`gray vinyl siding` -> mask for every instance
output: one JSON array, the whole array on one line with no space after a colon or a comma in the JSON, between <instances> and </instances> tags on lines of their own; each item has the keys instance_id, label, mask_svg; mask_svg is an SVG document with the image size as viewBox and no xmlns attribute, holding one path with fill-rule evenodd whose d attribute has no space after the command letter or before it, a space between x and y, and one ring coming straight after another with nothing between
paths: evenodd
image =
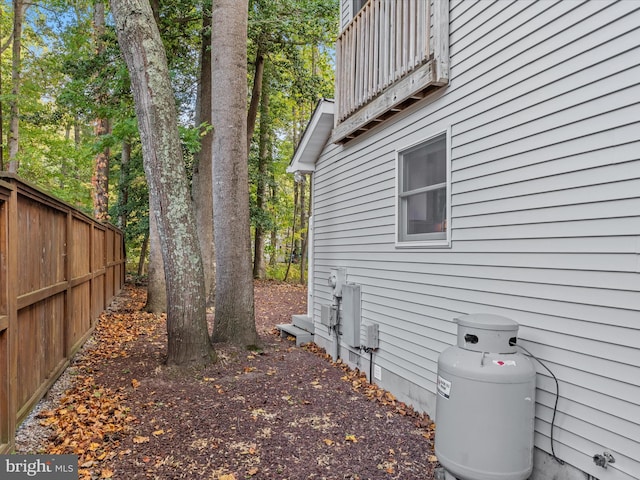
<instances>
[{"instance_id":1,"label":"gray vinyl siding","mask_svg":"<svg viewBox=\"0 0 640 480\"><path fill-rule=\"evenodd\" d=\"M561 395L556 422L556 453L567 462L597 478L623 480L640 479L640 2L576 1L450 1L450 85L400 115L343 146L329 145L319 160L314 175L314 319L319 322L321 305L332 302L327 280L331 267L346 267L348 281L362 285L362 323L379 323L380 347L373 360L383 371L382 385L403 400L433 414L437 361L440 352L455 342L455 317L478 312L504 315L519 322L521 344L543 360L559 379ZM452 185L451 248L398 248L395 244L395 152L449 128L451 133ZM538 367L536 446L549 453L550 425L556 386L545 371ZM592 456L605 450L612 451L617 461L606 470L594 466ZM317 339L329 341L329 334L317 328ZM390 382L396 376L418 388ZM369 361L364 354L357 362L364 370Z\"/></svg>"},{"instance_id":2,"label":"gray vinyl siding","mask_svg":"<svg viewBox=\"0 0 640 480\"><path fill-rule=\"evenodd\" d=\"M344 30L351 20L353 16L352 13L352 0L340 0L340 22L341 30Z\"/></svg>"}]
</instances>

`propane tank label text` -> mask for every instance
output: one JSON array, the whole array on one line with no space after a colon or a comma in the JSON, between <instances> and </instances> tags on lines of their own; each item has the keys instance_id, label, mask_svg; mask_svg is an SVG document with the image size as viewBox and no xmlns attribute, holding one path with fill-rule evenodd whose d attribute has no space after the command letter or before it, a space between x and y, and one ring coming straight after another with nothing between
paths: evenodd
<instances>
[{"instance_id":1,"label":"propane tank label text","mask_svg":"<svg viewBox=\"0 0 640 480\"><path fill-rule=\"evenodd\" d=\"M516 366L516 361L512 360L493 360L493 364L499 366Z\"/></svg>"},{"instance_id":2,"label":"propane tank label text","mask_svg":"<svg viewBox=\"0 0 640 480\"><path fill-rule=\"evenodd\" d=\"M439 395L445 398L450 398L451 386L451 382L445 379L440 376L438 376L438 385L437 389Z\"/></svg>"}]
</instances>

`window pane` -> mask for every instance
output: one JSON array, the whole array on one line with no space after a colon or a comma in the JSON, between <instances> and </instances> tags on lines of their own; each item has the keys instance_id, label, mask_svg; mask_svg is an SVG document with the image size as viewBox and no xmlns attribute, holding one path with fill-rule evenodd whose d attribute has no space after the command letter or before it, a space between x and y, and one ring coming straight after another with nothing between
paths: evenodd
<instances>
[{"instance_id":1,"label":"window pane","mask_svg":"<svg viewBox=\"0 0 640 480\"><path fill-rule=\"evenodd\" d=\"M446 240L448 236L448 214L450 195L447 176L448 172L447 139L446 132L432 138L423 143L412 147L398 153L398 191L397 208L398 242L409 242L417 245L421 242L428 242Z\"/></svg>"},{"instance_id":2,"label":"window pane","mask_svg":"<svg viewBox=\"0 0 640 480\"><path fill-rule=\"evenodd\" d=\"M443 141L436 141L419 147L409 151L403 155L403 187L402 191L405 192L428 186L446 182L446 143Z\"/></svg>"},{"instance_id":3,"label":"window pane","mask_svg":"<svg viewBox=\"0 0 640 480\"><path fill-rule=\"evenodd\" d=\"M355 16L364 6L369 1L367 0L353 0L353 14L354 18Z\"/></svg>"},{"instance_id":4,"label":"window pane","mask_svg":"<svg viewBox=\"0 0 640 480\"><path fill-rule=\"evenodd\" d=\"M427 192L413 195L406 197L406 210L407 228L406 233L409 235L442 232L446 232L446 188L441 188Z\"/></svg>"}]
</instances>

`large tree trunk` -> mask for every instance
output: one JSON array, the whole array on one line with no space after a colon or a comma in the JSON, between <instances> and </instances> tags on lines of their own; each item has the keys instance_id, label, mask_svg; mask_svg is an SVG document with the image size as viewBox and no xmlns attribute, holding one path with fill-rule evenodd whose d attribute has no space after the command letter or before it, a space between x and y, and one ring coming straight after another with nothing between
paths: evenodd
<instances>
[{"instance_id":1,"label":"large tree trunk","mask_svg":"<svg viewBox=\"0 0 640 480\"><path fill-rule=\"evenodd\" d=\"M254 295L252 273L248 180L247 143L247 84L247 49L248 0L214 0L213 11L212 52L213 91L212 118L214 130L213 155L214 189L214 214L216 257L216 287L215 318L213 341L227 341L246 346L255 345L258 341L254 315Z\"/></svg>"},{"instance_id":2,"label":"large tree trunk","mask_svg":"<svg viewBox=\"0 0 640 480\"><path fill-rule=\"evenodd\" d=\"M151 211L149 217L149 233L148 237L149 247L149 257L147 281L147 301L144 310L151 313L159 314L167 312L167 286L163 262L162 251L156 220Z\"/></svg>"},{"instance_id":3,"label":"large tree trunk","mask_svg":"<svg viewBox=\"0 0 640 480\"><path fill-rule=\"evenodd\" d=\"M24 4L22 0L13 0L14 18L13 26L12 67L12 97L10 103L10 111L9 134L8 144L9 150L9 166L8 170L16 174L19 166L18 160L19 140L19 105L18 100L20 91L21 73L21 48L22 26L24 11Z\"/></svg>"},{"instance_id":4,"label":"large tree trunk","mask_svg":"<svg viewBox=\"0 0 640 480\"><path fill-rule=\"evenodd\" d=\"M149 186L151 201L150 209L157 222L163 256L167 288L167 324L168 340L167 365L205 364L215 359L215 353L209 339L206 318L206 302L203 269L195 226L195 215L183 160L177 123L177 113L167 65L166 54L148 0L112 0L111 5L120 46L129 71L141 138L144 168Z\"/></svg>"},{"instance_id":5,"label":"large tree trunk","mask_svg":"<svg viewBox=\"0 0 640 480\"><path fill-rule=\"evenodd\" d=\"M92 179L93 187L93 202L94 216L97 220L104 221L108 221L108 196L109 162L110 151L105 147L102 151L98 152L94 160L94 174ZM99 56L103 53L105 48L103 38L105 31L105 6L102 0L97 0L94 6L94 29L96 52ZM101 118L97 118L94 122L94 133L97 139L108 134L110 130L109 119ZM104 98L97 98L96 101L99 105L104 103Z\"/></svg>"},{"instance_id":6,"label":"large tree trunk","mask_svg":"<svg viewBox=\"0 0 640 480\"><path fill-rule=\"evenodd\" d=\"M271 124L269 116L269 99L268 82L264 82L261 95L260 112L259 152L258 157L258 174L256 183L256 207L259 213L257 222L255 223L254 250L253 277L257 279L264 279L266 271L265 261L264 257L265 243L264 213L266 202L266 189L269 161L271 157L270 138L271 128Z\"/></svg>"},{"instance_id":7,"label":"large tree trunk","mask_svg":"<svg viewBox=\"0 0 640 480\"><path fill-rule=\"evenodd\" d=\"M201 149L195 156L195 161L192 180L192 194L195 206L197 231L204 268L206 295L208 306L214 306L215 298L215 253L213 215L212 174L212 152L213 132L209 129L206 134L201 137ZM200 81L198 90L196 126L205 123L211 125L211 15L211 7L210 2L205 2L203 9L203 22L200 70Z\"/></svg>"}]
</instances>

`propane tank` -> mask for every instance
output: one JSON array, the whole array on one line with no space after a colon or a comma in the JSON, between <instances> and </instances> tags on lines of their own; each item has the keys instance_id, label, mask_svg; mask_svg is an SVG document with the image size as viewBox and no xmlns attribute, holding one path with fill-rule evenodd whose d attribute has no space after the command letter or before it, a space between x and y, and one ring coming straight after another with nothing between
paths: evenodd
<instances>
[{"instance_id":1,"label":"propane tank","mask_svg":"<svg viewBox=\"0 0 640 480\"><path fill-rule=\"evenodd\" d=\"M457 319L457 345L450 347L441 353L438 360L438 383L437 387L435 453L450 478L461 480L525 480L530 476L533 466L536 372L530 359L516 350L518 323L502 316L484 314L470 314Z\"/></svg>"}]
</instances>

